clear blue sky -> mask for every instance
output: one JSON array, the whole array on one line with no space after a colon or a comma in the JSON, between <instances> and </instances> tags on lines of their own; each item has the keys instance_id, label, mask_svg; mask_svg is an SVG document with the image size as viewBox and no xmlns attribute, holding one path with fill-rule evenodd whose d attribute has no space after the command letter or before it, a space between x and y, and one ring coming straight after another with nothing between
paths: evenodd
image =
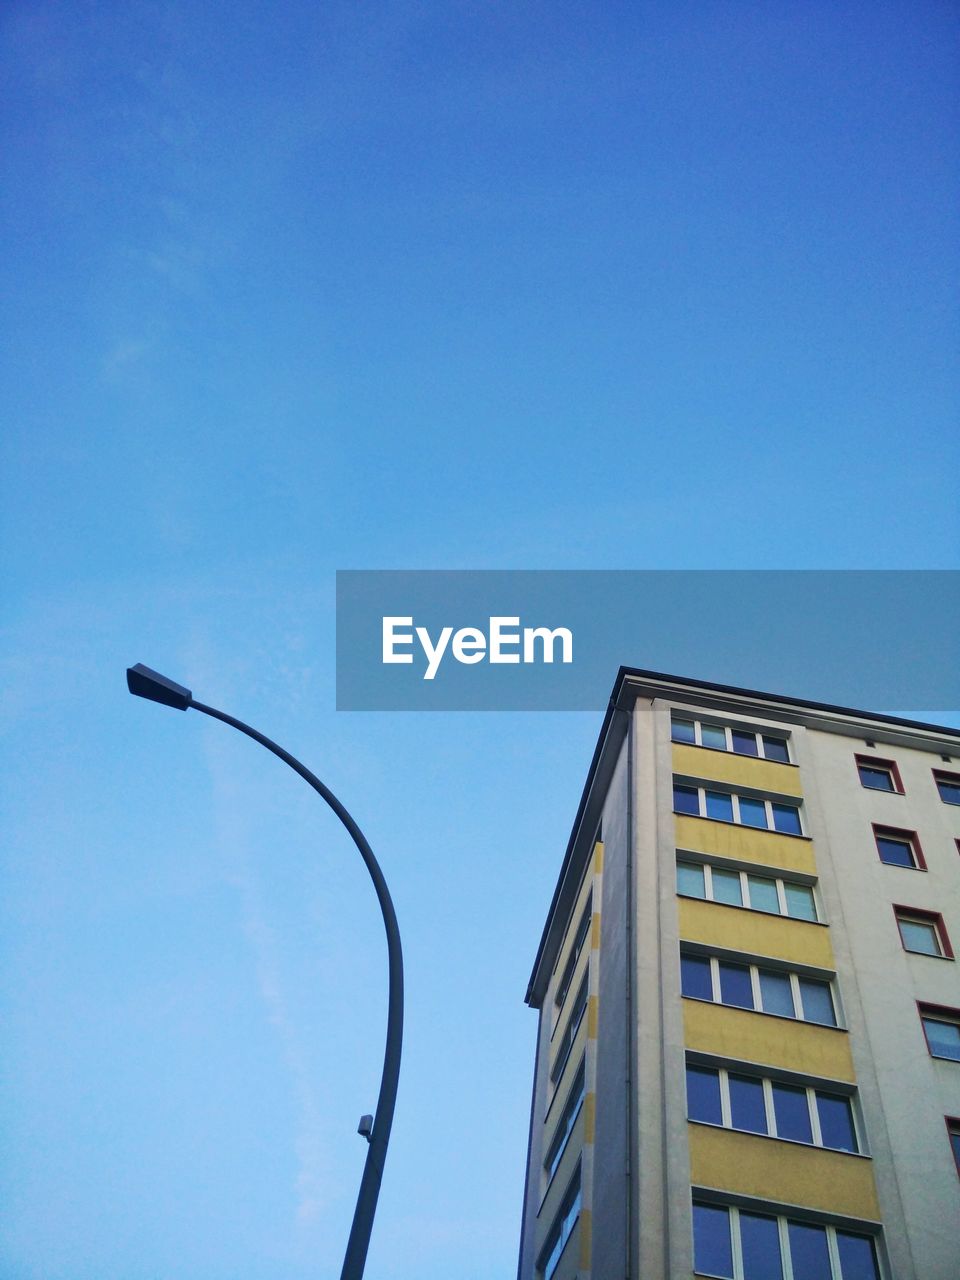
<instances>
[{"instance_id":1,"label":"clear blue sky","mask_svg":"<svg viewBox=\"0 0 960 1280\"><path fill-rule=\"evenodd\" d=\"M387 869L405 936L410 1000L400 1105L368 1270L371 1280L496 1280L515 1269L535 1020L521 999L599 722L593 715L338 715L334 709L333 574L338 567L956 567L958 563L958 20L951 3L347 4L9 1L0 16L3 500L7 625L2 641L8 731L0 909L3 1060L0 1271L5 1280L305 1280L337 1274L365 1151L354 1125L376 1098L385 1004L384 951L374 899L349 842L298 779L226 728L129 699L122 670L144 660L275 736L324 776L356 813Z\"/></svg>"}]
</instances>

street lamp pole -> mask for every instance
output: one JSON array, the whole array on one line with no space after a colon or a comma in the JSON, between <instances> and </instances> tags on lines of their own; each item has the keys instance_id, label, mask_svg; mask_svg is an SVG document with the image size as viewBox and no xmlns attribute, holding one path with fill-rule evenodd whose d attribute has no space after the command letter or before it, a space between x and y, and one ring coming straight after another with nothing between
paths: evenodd
<instances>
[{"instance_id":1,"label":"street lamp pole","mask_svg":"<svg viewBox=\"0 0 960 1280\"><path fill-rule=\"evenodd\" d=\"M401 1057L403 1012L403 972L401 942L393 904L381 869L365 837L349 812L325 784L288 752L250 726L217 709L194 700L191 691L139 663L127 670L127 686L132 694L182 710L193 709L224 722L261 744L293 769L323 798L350 834L369 872L383 916L388 950L389 989L387 1029L383 1069L375 1115L362 1117L358 1131L366 1137L369 1144L340 1280L362 1280L376 1209L395 1107Z\"/></svg>"}]
</instances>

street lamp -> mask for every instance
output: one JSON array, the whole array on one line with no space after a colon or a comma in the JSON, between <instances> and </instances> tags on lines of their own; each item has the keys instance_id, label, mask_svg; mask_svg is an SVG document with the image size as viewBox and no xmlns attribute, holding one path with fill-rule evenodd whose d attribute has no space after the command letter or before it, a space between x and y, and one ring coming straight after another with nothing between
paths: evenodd
<instances>
[{"instance_id":1,"label":"street lamp","mask_svg":"<svg viewBox=\"0 0 960 1280\"><path fill-rule=\"evenodd\" d=\"M387 1030L382 1077L375 1115L362 1117L358 1129L369 1144L340 1280L362 1280L394 1114L401 1056L403 1012L403 972L401 943L394 909L384 877L371 848L351 815L331 791L297 759L255 729L223 712L194 700L191 691L141 664L126 669L129 693L181 710L194 709L230 725L261 744L291 767L323 798L349 832L370 874L382 913L388 948L389 987Z\"/></svg>"}]
</instances>

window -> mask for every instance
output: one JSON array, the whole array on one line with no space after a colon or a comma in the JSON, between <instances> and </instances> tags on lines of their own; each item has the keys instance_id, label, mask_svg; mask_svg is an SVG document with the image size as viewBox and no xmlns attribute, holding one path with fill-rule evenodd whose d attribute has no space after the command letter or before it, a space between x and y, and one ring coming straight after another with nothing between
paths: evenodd
<instances>
[{"instance_id":1,"label":"window","mask_svg":"<svg viewBox=\"0 0 960 1280\"><path fill-rule=\"evenodd\" d=\"M711 960L707 957L692 955L684 953L681 957L681 978L682 996L710 1001L714 1001Z\"/></svg>"},{"instance_id":2,"label":"window","mask_svg":"<svg viewBox=\"0 0 960 1280\"><path fill-rule=\"evenodd\" d=\"M881 861L889 865L926 870L926 865L917 834L913 831L873 824L873 830L879 856Z\"/></svg>"},{"instance_id":3,"label":"window","mask_svg":"<svg viewBox=\"0 0 960 1280\"><path fill-rule=\"evenodd\" d=\"M723 1109L721 1089L721 1077L723 1073L718 1069L688 1065L686 1069L686 1083L688 1119L710 1124L723 1125Z\"/></svg>"},{"instance_id":4,"label":"window","mask_svg":"<svg viewBox=\"0 0 960 1280\"><path fill-rule=\"evenodd\" d=\"M790 763L790 754L787 736L775 733L727 727L719 724L705 722L680 714L674 714L671 718L671 736L673 742L756 757L783 763Z\"/></svg>"},{"instance_id":5,"label":"window","mask_svg":"<svg viewBox=\"0 0 960 1280\"><path fill-rule=\"evenodd\" d=\"M952 959L953 954L942 917L938 914L913 908L894 906L894 911L904 951Z\"/></svg>"},{"instance_id":6,"label":"window","mask_svg":"<svg viewBox=\"0 0 960 1280\"><path fill-rule=\"evenodd\" d=\"M556 1083L562 1074L571 1050L587 1005L588 973L585 972L563 1032L558 1042L554 1065L551 1071L551 1081Z\"/></svg>"},{"instance_id":7,"label":"window","mask_svg":"<svg viewBox=\"0 0 960 1280\"><path fill-rule=\"evenodd\" d=\"M592 919L592 890L588 897L587 902L572 945L571 950L558 986L555 1001L555 1009L559 1013L566 999L578 960L589 932Z\"/></svg>"},{"instance_id":8,"label":"window","mask_svg":"<svg viewBox=\"0 0 960 1280\"><path fill-rule=\"evenodd\" d=\"M861 1150L850 1096L819 1087L790 1084L755 1075L735 1073L724 1068L688 1063L686 1069L688 1120L853 1153Z\"/></svg>"},{"instance_id":9,"label":"window","mask_svg":"<svg viewBox=\"0 0 960 1280\"><path fill-rule=\"evenodd\" d=\"M942 801L947 804L960 805L960 774L953 773L941 770L934 770L934 778Z\"/></svg>"},{"instance_id":10,"label":"window","mask_svg":"<svg viewBox=\"0 0 960 1280\"><path fill-rule=\"evenodd\" d=\"M675 813L709 818L714 820L776 831L784 834L803 835L800 813L800 801L775 800L737 794L724 790L675 781L673 789Z\"/></svg>"},{"instance_id":11,"label":"window","mask_svg":"<svg viewBox=\"0 0 960 1280\"><path fill-rule=\"evenodd\" d=\"M671 733L672 741L685 744L696 744L696 721L674 716L671 720Z\"/></svg>"},{"instance_id":12,"label":"window","mask_svg":"<svg viewBox=\"0 0 960 1280\"><path fill-rule=\"evenodd\" d=\"M758 1213L694 1199L693 1207L694 1266L697 1276L719 1277L723 1280L783 1280L787 1274L795 1280L881 1280L875 1238L868 1234L839 1229L830 1225L795 1221L773 1213Z\"/></svg>"},{"instance_id":13,"label":"window","mask_svg":"<svg viewBox=\"0 0 960 1280\"><path fill-rule=\"evenodd\" d=\"M700 815L700 800L698 788L674 784L674 812L687 814Z\"/></svg>"},{"instance_id":14,"label":"window","mask_svg":"<svg viewBox=\"0 0 960 1280\"><path fill-rule=\"evenodd\" d=\"M704 863L681 860L677 864L677 892L682 896L695 897L729 905L744 906L754 910L815 922L819 920L813 889L810 885L785 881L781 878L721 868Z\"/></svg>"},{"instance_id":15,"label":"window","mask_svg":"<svg viewBox=\"0 0 960 1280\"><path fill-rule=\"evenodd\" d=\"M919 1003L918 1008L930 1055L934 1057L960 1061L960 1010L942 1006Z\"/></svg>"},{"instance_id":16,"label":"window","mask_svg":"<svg viewBox=\"0 0 960 1280\"><path fill-rule=\"evenodd\" d=\"M681 994L686 997L831 1026L838 1026L832 987L829 981L792 972L763 968L755 964L728 961L714 957L681 951Z\"/></svg>"},{"instance_id":17,"label":"window","mask_svg":"<svg viewBox=\"0 0 960 1280\"><path fill-rule=\"evenodd\" d=\"M903 794L903 788L897 765L892 761L857 754L856 762L861 784L865 788Z\"/></svg>"},{"instance_id":18,"label":"window","mask_svg":"<svg viewBox=\"0 0 960 1280\"><path fill-rule=\"evenodd\" d=\"M948 1135L954 1160L959 1175L960 1173L960 1118L954 1117L945 1117L948 1131Z\"/></svg>"},{"instance_id":19,"label":"window","mask_svg":"<svg viewBox=\"0 0 960 1280\"><path fill-rule=\"evenodd\" d=\"M731 1127L744 1131L764 1134L768 1132L765 1104L763 1082L755 1077L728 1074L727 1079L729 1091Z\"/></svg>"},{"instance_id":20,"label":"window","mask_svg":"<svg viewBox=\"0 0 960 1280\"><path fill-rule=\"evenodd\" d=\"M544 1163L548 1181L552 1179L561 1159L585 1097L585 1067L582 1060L570 1090L547 1153Z\"/></svg>"},{"instance_id":21,"label":"window","mask_svg":"<svg viewBox=\"0 0 960 1280\"><path fill-rule=\"evenodd\" d=\"M556 1270L565 1247L577 1223L581 1207L581 1171L579 1165L565 1194L556 1218L548 1234L538 1262L538 1271L544 1280L550 1280Z\"/></svg>"}]
</instances>

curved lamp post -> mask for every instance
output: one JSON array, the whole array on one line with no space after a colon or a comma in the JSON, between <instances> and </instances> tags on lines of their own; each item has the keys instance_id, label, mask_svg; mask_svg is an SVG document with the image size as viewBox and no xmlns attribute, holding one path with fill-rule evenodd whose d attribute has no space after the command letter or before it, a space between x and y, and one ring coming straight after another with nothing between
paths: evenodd
<instances>
[{"instance_id":1,"label":"curved lamp post","mask_svg":"<svg viewBox=\"0 0 960 1280\"><path fill-rule=\"evenodd\" d=\"M403 1011L403 973L401 943L394 909L384 877L371 848L349 812L325 785L299 761L275 743L248 725L216 709L194 700L191 691L139 663L127 670L127 686L132 694L181 710L194 709L230 725L261 744L291 767L323 798L349 832L370 874L383 916L388 948L389 984L388 1020L383 1069L375 1116L362 1116L358 1130L367 1140L369 1145L340 1280L362 1280L375 1213L395 1107L401 1055Z\"/></svg>"}]
</instances>

